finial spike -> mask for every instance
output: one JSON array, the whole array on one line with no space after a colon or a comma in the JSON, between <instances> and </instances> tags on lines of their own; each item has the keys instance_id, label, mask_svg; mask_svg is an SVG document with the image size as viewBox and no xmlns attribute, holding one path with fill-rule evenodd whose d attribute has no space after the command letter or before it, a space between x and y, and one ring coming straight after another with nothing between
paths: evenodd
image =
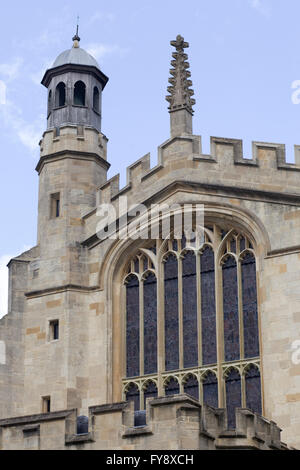
<instances>
[{"instance_id":1,"label":"finial spike","mask_svg":"<svg viewBox=\"0 0 300 470\"><path fill-rule=\"evenodd\" d=\"M78 15L77 17L77 24L76 33L72 40L73 40L73 46L74 48L78 48L79 46L80 39L79 34L79 19L80 19Z\"/></svg>"},{"instance_id":2,"label":"finial spike","mask_svg":"<svg viewBox=\"0 0 300 470\"><path fill-rule=\"evenodd\" d=\"M170 104L169 109L170 112L180 109L185 109L193 115L193 110L194 100L190 99L192 91L190 88L193 84L189 78L191 74L189 70L188 56L183 50L189 47L189 43L185 41L181 35L178 35L175 41L170 42L171 45L176 48L176 52L172 53L173 60L170 62L173 68L169 71L172 76L172 86L167 89L170 94L167 98L167 100Z\"/></svg>"}]
</instances>

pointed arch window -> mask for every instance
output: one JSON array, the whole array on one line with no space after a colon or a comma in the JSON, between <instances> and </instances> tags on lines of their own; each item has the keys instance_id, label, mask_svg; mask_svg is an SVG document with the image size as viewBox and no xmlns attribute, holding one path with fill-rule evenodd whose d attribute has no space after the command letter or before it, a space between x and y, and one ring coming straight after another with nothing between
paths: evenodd
<instances>
[{"instance_id":1,"label":"pointed arch window","mask_svg":"<svg viewBox=\"0 0 300 470\"><path fill-rule=\"evenodd\" d=\"M52 90L50 90L48 94L48 117L51 112L52 110Z\"/></svg>"},{"instance_id":2,"label":"pointed arch window","mask_svg":"<svg viewBox=\"0 0 300 470\"><path fill-rule=\"evenodd\" d=\"M65 83L61 82L57 85L55 93L55 107L61 107L65 106L66 102L66 87Z\"/></svg>"},{"instance_id":3,"label":"pointed arch window","mask_svg":"<svg viewBox=\"0 0 300 470\"><path fill-rule=\"evenodd\" d=\"M77 106L85 106L86 104L86 86L83 81L78 81L75 83L74 90L74 105Z\"/></svg>"},{"instance_id":4,"label":"pointed arch window","mask_svg":"<svg viewBox=\"0 0 300 470\"><path fill-rule=\"evenodd\" d=\"M98 114L100 111L100 95L98 87L95 86L93 90L93 108Z\"/></svg>"},{"instance_id":5,"label":"pointed arch window","mask_svg":"<svg viewBox=\"0 0 300 470\"><path fill-rule=\"evenodd\" d=\"M224 228L214 225L206 228L202 241L196 247L186 238L153 241L150 247L139 250L129 262L125 277L126 311L126 377L123 378L123 393L128 384L133 381L141 392L140 406L145 407L145 396L151 397L181 393L185 392L209 406L226 408L229 428L235 427L235 411L237 407L246 407L260 414L262 407L260 367L259 325L256 278L257 274L255 253L252 242L247 236L230 227ZM151 381L154 388L153 396L148 386Z\"/></svg>"}]
</instances>

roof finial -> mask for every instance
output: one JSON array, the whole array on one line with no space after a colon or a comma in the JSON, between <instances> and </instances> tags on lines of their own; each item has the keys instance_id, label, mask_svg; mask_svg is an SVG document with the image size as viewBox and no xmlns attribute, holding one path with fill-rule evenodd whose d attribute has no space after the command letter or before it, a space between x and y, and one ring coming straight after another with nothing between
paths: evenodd
<instances>
[{"instance_id":1,"label":"roof finial","mask_svg":"<svg viewBox=\"0 0 300 470\"><path fill-rule=\"evenodd\" d=\"M171 76L169 79L170 86L167 88L170 95L165 98L170 103L169 110L171 112L180 109L185 109L193 115L193 105L197 102L191 97L194 95L194 91L190 88L193 82L189 80L191 73L189 70L188 55L184 53L184 49L189 47L189 43L185 42L183 36L178 35L175 41L171 41L171 45L177 49L172 55L175 60L170 61L173 68L170 71Z\"/></svg>"},{"instance_id":2,"label":"roof finial","mask_svg":"<svg viewBox=\"0 0 300 470\"><path fill-rule=\"evenodd\" d=\"M76 33L72 40L73 40L74 44L73 42L73 47L75 48L79 48L80 37L79 36L79 15L77 18L77 26Z\"/></svg>"}]
</instances>

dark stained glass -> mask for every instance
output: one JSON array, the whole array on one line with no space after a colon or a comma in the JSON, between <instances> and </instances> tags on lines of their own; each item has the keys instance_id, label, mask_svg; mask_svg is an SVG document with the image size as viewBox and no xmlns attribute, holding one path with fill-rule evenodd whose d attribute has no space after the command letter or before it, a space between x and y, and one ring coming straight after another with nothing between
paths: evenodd
<instances>
[{"instance_id":1,"label":"dark stained glass","mask_svg":"<svg viewBox=\"0 0 300 470\"><path fill-rule=\"evenodd\" d=\"M165 392L166 396L175 395L175 394L179 394L180 389L179 384L177 380L173 378L171 378L169 382L166 384L165 388Z\"/></svg>"},{"instance_id":2,"label":"dark stained glass","mask_svg":"<svg viewBox=\"0 0 300 470\"><path fill-rule=\"evenodd\" d=\"M256 413L261 414L262 412L261 388L261 384L260 373L257 367L253 366L250 366L247 371L245 376L246 392L246 407Z\"/></svg>"},{"instance_id":3,"label":"dark stained glass","mask_svg":"<svg viewBox=\"0 0 300 470\"><path fill-rule=\"evenodd\" d=\"M139 273L139 260L137 257L134 261L134 269L135 273Z\"/></svg>"},{"instance_id":4,"label":"dark stained glass","mask_svg":"<svg viewBox=\"0 0 300 470\"><path fill-rule=\"evenodd\" d=\"M147 271L148 267L148 260L145 256L143 259L143 271Z\"/></svg>"},{"instance_id":5,"label":"dark stained glass","mask_svg":"<svg viewBox=\"0 0 300 470\"><path fill-rule=\"evenodd\" d=\"M246 247L245 238L243 237L241 238L240 239L240 252L244 251Z\"/></svg>"},{"instance_id":6,"label":"dark stained glass","mask_svg":"<svg viewBox=\"0 0 300 470\"><path fill-rule=\"evenodd\" d=\"M245 358L255 357L259 356L259 334L258 323L257 300L256 266L255 258L252 253L247 253L243 260L241 265L242 275L242 288L243 310L244 336L244 354Z\"/></svg>"},{"instance_id":7,"label":"dark stained glass","mask_svg":"<svg viewBox=\"0 0 300 470\"><path fill-rule=\"evenodd\" d=\"M237 239L233 238L230 243L230 250L232 253L236 253L236 240Z\"/></svg>"},{"instance_id":8,"label":"dark stained glass","mask_svg":"<svg viewBox=\"0 0 300 470\"><path fill-rule=\"evenodd\" d=\"M130 276L126 285L126 346L127 368L127 377L131 377L138 376L140 372L139 361L139 354L140 350L139 343L139 336L140 332L139 325L139 281L135 275Z\"/></svg>"},{"instance_id":9,"label":"dark stained glass","mask_svg":"<svg viewBox=\"0 0 300 470\"><path fill-rule=\"evenodd\" d=\"M133 401L134 403L134 407L135 411L138 411L140 408L140 395L138 387L134 384L130 384L128 388L128 390L126 394L126 401Z\"/></svg>"},{"instance_id":10,"label":"dark stained glass","mask_svg":"<svg viewBox=\"0 0 300 470\"><path fill-rule=\"evenodd\" d=\"M199 384L197 379L194 375L190 375L184 385L184 391L185 393L190 395L198 400L199 400Z\"/></svg>"},{"instance_id":11,"label":"dark stained glass","mask_svg":"<svg viewBox=\"0 0 300 470\"><path fill-rule=\"evenodd\" d=\"M227 417L227 421L228 429L235 429L236 425L235 410L241 407L241 380L239 372L235 369L231 369L231 370L226 378L226 399Z\"/></svg>"},{"instance_id":12,"label":"dark stained glass","mask_svg":"<svg viewBox=\"0 0 300 470\"><path fill-rule=\"evenodd\" d=\"M175 238L175 241L174 239L172 243L173 245L173 249L174 251L178 251L178 242Z\"/></svg>"},{"instance_id":13,"label":"dark stained glass","mask_svg":"<svg viewBox=\"0 0 300 470\"><path fill-rule=\"evenodd\" d=\"M144 374L151 374L157 372L157 283L155 275L151 273L144 281Z\"/></svg>"},{"instance_id":14,"label":"dark stained glass","mask_svg":"<svg viewBox=\"0 0 300 470\"><path fill-rule=\"evenodd\" d=\"M158 391L156 385L152 380L150 383L149 381L144 391L144 407L146 410L146 399L149 398L156 398L158 395Z\"/></svg>"},{"instance_id":15,"label":"dark stained glass","mask_svg":"<svg viewBox=\"0 0 300 470\"><path fill-rule=\"evenodd\" d=\"M201 256L201 310L202 332L202 361L204 365L211 364L215 364L217 361L216 338L216 319L215 296L215 278L214 255L213 251L207 246Z\"/></svg>"},{"instance_id":16,"label":"dark stained glass","mask_svg":"<svg viewBox=\"0 0 300 470\"><path fill-rule=\"evenodd\" d=\"M165 313L165 370L175 370L179 368L179 329L178 306L178 264L176 256L170 255L164 264L165 279L164 283Z\"/></svg>"},{"instance_id":17,"label":"dark stained glass","mask_svg":"<svg viewBox=\"0 0 300 470\"><path fill-rule=\"evenodd\" d=\"M185 255L182 261L182 275L183 297L183 339L184 361L184 368L198 366L198 355L197 312L197 288L196 265L196 257L192 251L188 251Z\"/></svg>"},{"instance_id":18,"label":"dark stained glass","mask_svg":"<svg viewBox=\"0 0 300 470\"><path fill-rule=\"evenodd\" d=\"M212 407L217 408L218 408L218 384L216 375L212 372L208 372L202 382L203 390L203 403Z\"/></svg>"},{"instance_id":19,"label":"dark stained glass","mask_svg":"<svg viewBox=\"0 0 300 470\"><path fill-rule=\"evenodd\" d=\"M225 357L225 361L240 360L239 327L238 297L237 274L237 266L234 258L229 256L223 265L222 273L223 275L223 300L224 322L224 337Z\"/></svg>"}]
</instances>

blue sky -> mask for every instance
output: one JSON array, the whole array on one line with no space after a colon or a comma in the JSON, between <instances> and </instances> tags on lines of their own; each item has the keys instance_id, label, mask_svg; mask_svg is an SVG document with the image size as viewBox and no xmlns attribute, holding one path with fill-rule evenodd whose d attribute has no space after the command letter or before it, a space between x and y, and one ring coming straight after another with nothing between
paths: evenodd
<instances>
[{"instance_id":1,"label":"blue sky","mask_svg":"<svg viewBox=\"0 0 300 470\"><path fill-rule=\"evenodd\" d=\"M180 34L190 43L189 56L196 101L193 133L202 135L204 153L209 153L209 139L210 135L243 139L245 157L251 157L251 140L286 143L288 161L293 161L293 144L300 144L300 106L292 103L292 83L300 78L300 0L162 0L137 0L101 2L94 0L51 1L47 4L30 0L24 2L12 0L1 4L0 52L0 192L2 229L0 233L0 316L6 313L6 295L7 271L5 266L10 258L19 254L36 243L38 176L35 170L38 159L38 143L46 126L46 91L40 83L43 74L60 52L71 47L77 15L80 19L81 46L94 54L110 81L103 95L103 131L110 140L108 157L112 166L109 177L120 171L123 185L127 166L151 150L152 165L156 163L156 147L169 137L169 118L166 99L171 55L170 41ZM4 86L6 91L6 103L3 99Z\"/></svg>"}]
</instances>

